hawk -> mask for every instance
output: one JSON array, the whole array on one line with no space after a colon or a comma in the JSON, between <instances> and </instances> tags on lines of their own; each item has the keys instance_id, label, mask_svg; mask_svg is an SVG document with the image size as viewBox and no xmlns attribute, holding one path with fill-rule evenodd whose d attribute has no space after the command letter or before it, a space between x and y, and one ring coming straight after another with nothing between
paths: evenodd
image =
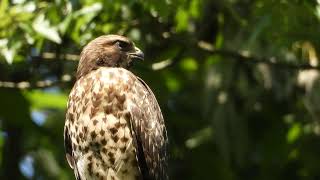
<instances>
[{"instance_id":1,"label":"hawk","mask_svg":"<svg viewBox=\"0 0 320 180\"><path fill-rule=\"evenodd\" d=\"M166 152L168 141L167 134L162 113L154 94L145 82L128 70L134 60L144 60L144 53L134 45L134 43L125 37L117 35L104 35L93 40L84 47L81 53L76 76L77 79L70 93L69 97L64 130L64 141L67 161L73 170L77 180L133 180L137 179L164 180L168 179L167 170L167 152Z\"/></svg>"}]
</instances>

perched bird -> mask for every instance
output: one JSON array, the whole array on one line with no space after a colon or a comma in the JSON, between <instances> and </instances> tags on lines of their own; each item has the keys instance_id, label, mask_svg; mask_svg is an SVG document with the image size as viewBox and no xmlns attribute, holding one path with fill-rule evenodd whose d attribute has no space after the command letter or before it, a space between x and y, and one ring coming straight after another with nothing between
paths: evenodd
<instances>
[{"instance_id":1,"label":"perched bird","mask_svg":"<svg viewBox=\"0 0 320 180\"><path fill-rule=\"evenodd\" d=\"M134 43L125 37L117 35L104 35L93 40L84 47L81 53L77 73L77 79L73 88L70 93L69 97L64 130L64 138L67 161L73 170L77 180L132 180L137 179L164 180L168 179L167 170L167 152L166 152L168 141L167 134L162 113L155 97L153 93L146 83L128 70L134 60L144 60L144 53L134 45Z\"/></svg>"}]
</instances>

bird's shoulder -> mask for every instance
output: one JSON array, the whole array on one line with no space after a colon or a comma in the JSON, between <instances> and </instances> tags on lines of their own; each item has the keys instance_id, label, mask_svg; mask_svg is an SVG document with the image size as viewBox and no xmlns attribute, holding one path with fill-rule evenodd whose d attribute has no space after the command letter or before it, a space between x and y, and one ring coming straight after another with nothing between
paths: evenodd
<instances>
[{"instance_id":1,"label":"bird's shoulder","mask_svg":"<svg viewBox=\"0 0 320 180\"><path fill-rule=\"evenodd\" d=\"M102 67L98 69L94 71L93 71L85 76L81 77L75 84L75 87L90 83L97 83L98 80L99 82L98 86L99 85L108 85L117 84L115 85L124 84L129 84L137 80L137 77L131 72L130 71L123 68L114 68L106 67ZM90 84L93 85L98 85L96 84Z\"/></svg>"},{"instance_id":2,"label":"bird's shoulder","mask_svg":"<svg viewBox=\"0 0 320 180\"><path fill-rule=\"evenodd\" d=\"M138 77L131 72L123 68L118 68L102 67L82 77L76 81L69 95L69 101L77 101L77 97L80 99L88 94L95 93L102 93L107 94L113 91L120 92L127 92L131 90L137 86L137 82L139 83ZM96 94L91 94L94 95Z\"/></svg>"}]
</instances>

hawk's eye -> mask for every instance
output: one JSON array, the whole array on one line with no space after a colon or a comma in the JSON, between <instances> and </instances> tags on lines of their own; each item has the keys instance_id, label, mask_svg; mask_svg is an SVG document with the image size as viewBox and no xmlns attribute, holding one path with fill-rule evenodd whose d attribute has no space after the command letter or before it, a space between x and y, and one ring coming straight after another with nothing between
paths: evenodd
<instances>
[{"instance_id":1,"label":"hawk's eye","mask_svg":"<svg viewBox=\"0 0 320 180\"><path fill-rule=\"evenodd\" d=\"M122 41L117 41L116 43L117 45L120 49L125 51L130 49L130 44L128 42Z\"/></svg>"}]
</instances>

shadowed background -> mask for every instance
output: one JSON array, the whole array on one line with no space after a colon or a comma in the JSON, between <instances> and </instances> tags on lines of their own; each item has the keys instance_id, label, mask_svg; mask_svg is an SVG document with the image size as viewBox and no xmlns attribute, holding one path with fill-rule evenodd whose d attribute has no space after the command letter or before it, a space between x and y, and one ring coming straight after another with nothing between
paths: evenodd
<instances>
[{"instance_id":1,"label":"shadowed background","mask_svg":"<svg viewBox=\"0 0 320 180\"><path fill-rule=\"evenodd\" d=\"M312 0L171 0L162 1L122 0L117 1L109 0L57 0L51 1L29 0L0 0L0 179L17 180L30 179L39 180L74 179L73 174L65 159L63 144L63 129L67 98L74 82L74 75L81 48L92 39L103 34L123 34L133 40L145 53L145 61L136 63L132 71L146 81L153 90L163 111L169 135L170 145L170 179L265 180L307 180L320 179L320 127L318 123L320 116L320 91L319 72L320 68L318 56L320 49L320 1Z\"/></svg>"}]
</instances>

